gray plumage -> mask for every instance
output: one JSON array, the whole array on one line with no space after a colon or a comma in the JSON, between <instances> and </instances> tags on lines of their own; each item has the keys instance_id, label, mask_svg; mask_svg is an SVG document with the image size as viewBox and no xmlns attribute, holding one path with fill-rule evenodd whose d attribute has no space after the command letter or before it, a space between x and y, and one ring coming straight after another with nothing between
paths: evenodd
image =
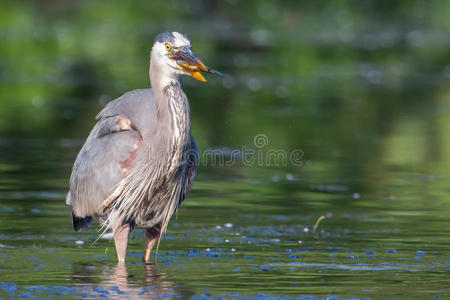
<instances>
[{"instance_id":1,"label":"gray plumage","mask_svg":"<svg viewBox=\"0 0 450 300\"><path fill-rule=\"evenodd\" d=\"M184 53L187 60L193 60L192 65L207 69L190 51L190 43L186 35L170 32L157 35L152 52L150 64L150 78L152 89L144 89L131 91L111 102L97 115L97 122L87 139L76 159L70 179L70 189L67 196L67 204L72 205L73 222L76 230L87 227L92 219L99 219L105 227L114 230L125 224L142 227L149 229L158 226L160 233L165 232L170 219L179 204L184 200L192 185L198 164L198 151L195 141L191 135L190 113L188 100L181 88L178 78L187 71L172 62L170 55L177 55L177 62L187 63L179 57ZM163 48L164 43L171 43L173 49L169 51L167 45Z\"/></svg>"},{"instance_id":2,"label":"gray plumage","mask_svg":"<svg viewBox=\"0 0 450 300\"><path fill-rule=\"evenodd\" d=\"M157 35L154 40L155 44L157 42L163 43L164 42L174 43L176 38L172 32L164 32ZM189 40L188 36L187 35L182 33L177 33L180 35L184 38L184 39Z\"/></svg>"},{"instance_id":3,"label":"gray plumage","mask_svg":"<svg viewBox=\"0 0 450 300\"><path fill-rule=\"evenodd\" d=\"M197 148L194 140L190 133L189 102L177 83L164 88L164 101L158 119L155 101L151 88L132 91L109 103L97 116L98 121L76 159L71 178L70 198L74 215L81 218L92 216L101 220L109 227L113 228L117 223L129 221L141 227L148 228L169 219L176 207L184 198L194 179L186 176L190 167L197 162ZM137 167L132 169L129 175L123 178L120 163L126 160L141 138L143 142L133 163ZM107 214L103 213L102 203L121 183L124 187L123 192L111 207ZM132 129L122 131L117 124L120 117L124 117L132 121ZM183 135L175 135L179 130ZM173 132L167 136L167 131Z\"/></svg>"}]
</instances>

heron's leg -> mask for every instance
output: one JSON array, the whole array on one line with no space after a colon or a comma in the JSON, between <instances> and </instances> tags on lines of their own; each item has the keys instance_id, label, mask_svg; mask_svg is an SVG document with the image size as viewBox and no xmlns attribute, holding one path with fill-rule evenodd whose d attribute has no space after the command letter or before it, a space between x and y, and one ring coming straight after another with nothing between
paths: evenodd
<instances>
[{"instance_id":1,"label":"heron's leg","mask_svg":"<svg viewBox=\"0 0 450 300\"><path fill-rule=\"evenodd\" d=\"M157 241L159 239L161 226L158 224L153 227L146 230L146 235L145 248L144 252L143 261L147 263L148 262L150 261L150 254L153 247Z\"/></svg>"},{"instance_id":2,"label":"heron's leg","mask_svg":"<svg viewBox=\"0 0 450 300\"><path fill-rule=\"evenodd\" d=\"M126 253L128 240L128 236L130 231L130 225L128 224L124 224L115 228L114 233L114 239L117 256L119 262L124 262L125 260Z\"/></svg>"}]
</instances>

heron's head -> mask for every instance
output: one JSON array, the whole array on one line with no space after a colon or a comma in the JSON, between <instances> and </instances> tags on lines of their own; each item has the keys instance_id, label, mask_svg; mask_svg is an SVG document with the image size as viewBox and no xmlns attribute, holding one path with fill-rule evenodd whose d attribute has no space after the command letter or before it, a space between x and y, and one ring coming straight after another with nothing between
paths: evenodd
<instances>
[{"instance_id":1,"label":"heron's head","mask_svg":"<svg viewBox=\"0 0 450 300\"><path fill-rule=\"evenodd\" d=\"M191 49L191 45L190 41L186 35L176 32L166 32L160 34L155 38L155 42L153 46L151 55L152 63L157 64L160 70L170 77L176 77L185 74L189 75L200 81L206 82L206 80L200 71L211 73L222 74L205 66L203 62L194 55Z\"/></svg>"}]
</instances>

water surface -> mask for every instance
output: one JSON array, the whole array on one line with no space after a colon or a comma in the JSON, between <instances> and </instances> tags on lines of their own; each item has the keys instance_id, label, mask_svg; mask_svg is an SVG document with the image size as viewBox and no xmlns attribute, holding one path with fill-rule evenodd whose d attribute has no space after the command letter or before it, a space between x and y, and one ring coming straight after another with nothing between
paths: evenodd
<instances>
[{"instance_id":1,"label":"water surface","mask_svg":"<svg viewBox=\"0 0 450 300\"><path fill-rule=\"evenodd\" d=\"M282 3L236 0L223 2L149 1L84 1L62 2L1 1L0 10L0 94L0 297L71 298L130 298L257 299L350 299L449 298L450 245L450 175L450 104L449 4L441 1L359 1L325 3L289 1ZM206 84L186 78L183 82L192 110L192 131L200 148L201 162L194 188L179 210L150 265L142 264L144 232L138 229L131 234L126 265L117 265L113 242L98 238L96 225L89 231L76 233L71 229L70 207L64 205L72 163L94 122L95 115L107 102L132 89L148 87L148 54L156 33L169 28L189 33L195 52L209 65L230 75L223 78L208 76ZM314 229L318 217L325 217Z\"/></svg>"}]
</instances>

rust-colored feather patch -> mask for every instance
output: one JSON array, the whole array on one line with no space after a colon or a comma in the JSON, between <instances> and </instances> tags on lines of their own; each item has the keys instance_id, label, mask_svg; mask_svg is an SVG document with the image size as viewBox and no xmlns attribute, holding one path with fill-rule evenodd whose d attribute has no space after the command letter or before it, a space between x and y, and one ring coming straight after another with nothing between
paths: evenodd
<instances>
[{"instance_id":1,"label":"rust-colored feather patch","mask_svg":"<svg viewBox=\"0 0 450 300\"><path fill-rule=\"evenodd\" d=\"M122 176L125 177L131 172L131 168L133 167L133 163L137 155L137 153L142 144L142 136L139 131L136 131L136 136L137 140L134 144L130 152L130 156L128 156L125 160L121 160L119 163L122 169Z\"/></svg>"}]
</instances>

